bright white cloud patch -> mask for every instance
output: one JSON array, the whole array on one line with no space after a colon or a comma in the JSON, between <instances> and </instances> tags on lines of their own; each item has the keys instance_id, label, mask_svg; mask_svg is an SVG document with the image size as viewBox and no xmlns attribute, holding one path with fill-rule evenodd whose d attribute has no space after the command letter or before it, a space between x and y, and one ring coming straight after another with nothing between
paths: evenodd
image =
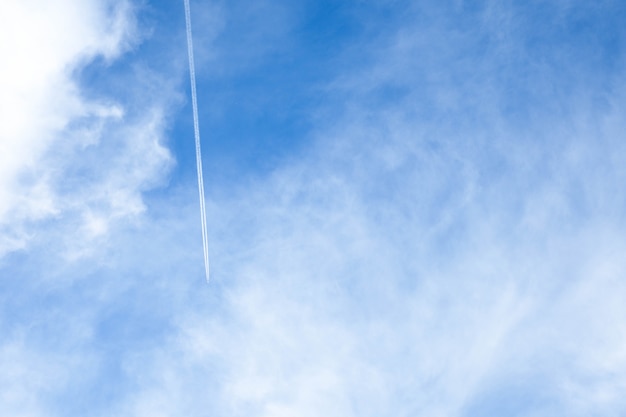
<instances>
[{"instance_id":1,"label":"bright white cloud patch","mask_svg":"<svg viewBox=\"0 0 626 417\"><path fill-rule=\"evenodd\" d=\"M166 164L169 156L159 143L160 129L158 109L153 116L148 115L134 127L117 128L121 120L126 124L133 121L125 118L123 106L111 103L115 98L85 98L75 78L80 69L94 59L113 60L135 43L136 33L132 7L128 1L7 1L0 5L1 48L2 64L0 111L0 226L3 232L0 241L0 253L23 246L32 232L26 223L62 214L78 204L89 205L98 197L110 201L105 216L141 210L136 193L160 174L153 165ZM77 180L65 172L83 158L82 152L89 147L99 147L101 140L125 134L124 140L114 139L118 144L126 142L119 150L122 156L113 160L91 161L90 173L110 178L101 180L103 184L90 184L90 193L59 192L59 185ZM86 228L98 233L103 231L103 224L95 228L93 221L87 221Z\"/></svg>"}]
</instances>

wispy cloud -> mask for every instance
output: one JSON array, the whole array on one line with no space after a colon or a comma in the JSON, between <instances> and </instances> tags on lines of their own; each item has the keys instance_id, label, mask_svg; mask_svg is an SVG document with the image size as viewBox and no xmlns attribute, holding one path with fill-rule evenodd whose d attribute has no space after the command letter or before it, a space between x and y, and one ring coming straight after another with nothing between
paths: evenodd
<instances>
[{"instance_id":1,"label":"wispy cloud","mask_svg":"<svg viewBox=\"0 0 626 417\"><path fill-rule=\"evenodd\" d=\"M4 232L0 249L2 253L24 246L33 232L32 222L71 215L88 217L85 226L89 233L100 233L105 225L97 222L94 211L100 210L103 217L125 215L142 210L139 193L161 178L170 162L169 152L161 144L165 101L157 102L143 115L124 109L125 104L105 95L87 98L75 74L95 59L113 60L136 43L139 33L135 25L133 6L127 2L108 3L93 1L75 5L46 3L27 4L8 2L2 6L3 35L15 42L3 43L3 77L1 151L0 223Z\"/></svg>"}]
</instances>

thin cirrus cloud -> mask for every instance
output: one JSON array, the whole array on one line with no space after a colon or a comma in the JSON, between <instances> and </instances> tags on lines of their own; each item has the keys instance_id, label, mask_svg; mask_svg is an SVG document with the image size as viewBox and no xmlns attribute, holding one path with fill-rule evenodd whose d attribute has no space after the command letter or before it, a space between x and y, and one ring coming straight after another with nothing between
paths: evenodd
<instances>
[{"instance_id":1,"label":"thin cirrus cloud","mask_svg":"<svg viewBox=\"0 0 626 417\"><path fill-rule=\"evenodd\" d=\"M306 152L295 151L266 174L252 174L241 184L210 182L208 207L215 278L210 286L203 285L201 246L194 183L167 186L165 173L176 170L164 141L180 84L171 84L166 98L140 114L133 105L111 97L97 104L103 113L82 123L47 129L82 144L42 155L37 161L63 167L65 183L46 182L54 205L26 230L37 231L20 252L6 255L3 266L1 359L4 415L130 415L327 416L400 415L463 416L622 415L626 406L620 394L626 384L624 199L625 167L622 73L623 5L608 1L589 5L582 2L519 5L497 2L378 2L359 10L346 6L340 14L351 25L334 54L314 68L326 74L305 94L318 94L311 105ZM253 27L251 31L271 34L270 56L298 45L308 9L274 2L271 8L283 8L281 31ZM212 56L223 56L236 22L228 5L220 3L220 34L210 27ZM266 64L256 49L247 67L243 58L226 83L249 78ZM66 248L59 253L47 248L60 235ZM75 222L63 217L63 210L80 214ZM101 155L108 168L91 169ZM199 81L200 100L211 97ZM27 371L33 364L42 366L38 376ZM184 138L169 130L174 146ZM3 174L3 181L16 181L16 174ZM82 159L68 166L66 155ZM283 96L259 99L269 104ZM217 122L208 115L203 126Z\"/></svg>"}]
</instances>

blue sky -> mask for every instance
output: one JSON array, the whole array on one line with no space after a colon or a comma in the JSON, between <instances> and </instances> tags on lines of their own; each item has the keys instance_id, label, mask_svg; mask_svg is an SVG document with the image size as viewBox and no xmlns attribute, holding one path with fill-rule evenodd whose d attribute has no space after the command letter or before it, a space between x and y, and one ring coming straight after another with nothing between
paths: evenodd
<instances>
[{"instance_id":1,"label":"blue sky","mask_svg":"<svg viewBox=\"0 0 626 417\"><path fill-rule=\"evenodd\" d=\"M620 416L626 414L626 286L626 88L626 3L615 1L309 1L305 0L191 1L212 272L210 286L204 281L183 1L85 0L8 0L0 6L0 415L15 416L378 416Z\"/></svg>"}]
</instances>

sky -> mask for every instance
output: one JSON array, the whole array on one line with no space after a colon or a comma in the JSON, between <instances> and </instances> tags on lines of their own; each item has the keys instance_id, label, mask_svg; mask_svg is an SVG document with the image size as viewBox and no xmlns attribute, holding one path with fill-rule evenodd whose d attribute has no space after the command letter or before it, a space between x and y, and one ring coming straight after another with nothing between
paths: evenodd
<instances>
[{"instance_id":1,"label":"sky","mask_svg":"<svg viewBox=\"0 0 626 417\"><path fill-rule=\"evenodd\" d=\"M190 0L212 277L207 286L204 274L183 0L3 0L0 4L0 415L16 417L130 416L335 417L622 416L626 414L626 146L626 3L621 1L401 0Z\"/></svg>"}]
</instances>

